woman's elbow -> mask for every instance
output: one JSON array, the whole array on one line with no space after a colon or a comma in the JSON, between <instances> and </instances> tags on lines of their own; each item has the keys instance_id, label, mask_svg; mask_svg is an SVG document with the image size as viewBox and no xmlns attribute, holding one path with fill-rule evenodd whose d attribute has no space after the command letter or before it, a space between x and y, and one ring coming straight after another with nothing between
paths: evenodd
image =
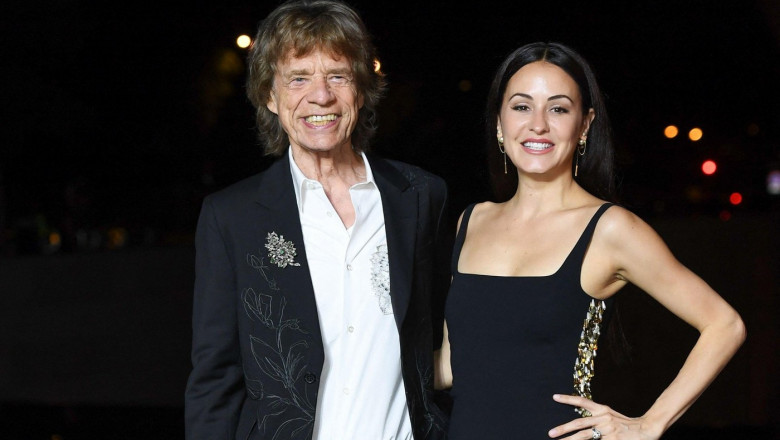
<instances>
[{"instance_id":1,"label":"woman's elbow","mask_svg":"<svg viewBox=\"0 0 780 440\"><path fill-rule=\"evenodd\" d=\"M740 315L736 312L731 324L734 339L738 346L742 345L746 339L747 335L747 331L746 326Z\"/></svg>"},{"instance_id":2,"label":"woman's elbow","mask_svg":"<svg viewBox=\"0 0 780 440\"><path fill-rule=\"evenodd\" d=\"M743 344L747 336L746 326L739 313L732 309L730 314L722 319L717 327L719 330L720 336L719 338L723 343L732 347L734 353Z\"/></svg>"}]
</instances>

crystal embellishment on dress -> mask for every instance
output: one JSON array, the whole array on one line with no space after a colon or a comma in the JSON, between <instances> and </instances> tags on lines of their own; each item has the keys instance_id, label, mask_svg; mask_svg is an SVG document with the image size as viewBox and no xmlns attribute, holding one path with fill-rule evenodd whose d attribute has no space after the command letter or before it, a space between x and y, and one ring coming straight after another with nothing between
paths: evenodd
<instances>
[{"instance_id":1,"label":"crystal embellishment on dress","mask_svg":"<svg viewBox=\"0 0 780 440\"><path fill-rule=\"evenodd\" d=\"M592 399L591 388L591 381L594 375L594 363L598 346L598 339L600 335L602 319L606 306L604 301L591 300L587 314L583 324L583 329L578 346L578 357L575 363L574 372L574 388L577 395L590 399ZM583 417L587 417L592 416L590 412L583 408L575 408L575 411Z\"/></svg>"},{"instance_id":2,"label":"crystal embellishment on dress","mask_svg":"<svg viewBox=\"0 0 780 440\"><path fill-rule=\"evenodd\" d=\"M292 242L285 240L283 236L279 235L275 232L270 232L267 236L265 247L268 251L268 255L271 263L275 264L280 268L284 268L288 266L300 266L300 264L294 261L297 251Z\"/></svg>"},{"instance_id":3,"label":"crystal embellishment on dress","mask_svg":"<svg viewBox=\"0 0 780 440\"><path fill-rule=\"evenodd\" d=\"M393 314L392 304L390 294L390 290L389 267L387 245L385 244L377 246L377 251L373 254L370 260L372 264L371 273L371 280L373 293L378 297L379 307L383 314L388 315Z\"/></svg>"}]
</instances>

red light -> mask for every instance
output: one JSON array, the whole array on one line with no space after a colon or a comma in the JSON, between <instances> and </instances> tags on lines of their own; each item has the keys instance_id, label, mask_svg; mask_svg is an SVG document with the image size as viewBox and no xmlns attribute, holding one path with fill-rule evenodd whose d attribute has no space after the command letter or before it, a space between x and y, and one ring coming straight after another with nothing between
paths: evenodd
<instances>
[{"instance_id":1,"label":"red light","mask_svg":"<svg viewBox=\"0 0 780 440\"><path fill-rule=\"evenodd\" d=\"M710 175L714 174L717 168L717 167L716 163L712 160L707 160L702 164L701 168L704 174L709 175Z\"/></svg>"},{"instance_id":2,"label":"red light","mask_svg":"<svg viewBox=\"0 0 780 440\"><path fill-rule=\"evenodd\" d=\"M726 210L724 210L720 212L719 217L722 221L726 221L730 220L732 216L730 212Z\"/></svg>"},{"instance_id":3,"label":"red light","mask_svg":"<svg viewBox=\"0 0 780 440\"><path fill-rule=\"evenodd\" d=\"M743 198L741 194L737 192L735 192L730 195L729 200L732 205L737 205L741 203Z\"/></svg>"}]
</instances>

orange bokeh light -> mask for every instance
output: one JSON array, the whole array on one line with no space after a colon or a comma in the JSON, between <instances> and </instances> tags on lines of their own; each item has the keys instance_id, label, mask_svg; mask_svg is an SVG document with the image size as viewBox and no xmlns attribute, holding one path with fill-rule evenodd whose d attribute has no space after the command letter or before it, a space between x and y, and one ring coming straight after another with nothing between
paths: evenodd
<instances>
[{"instance_id":1,"label":"orange bokeh light","mask_svg":"<svg viewBox=\"0 0 780 440\"><path fill-rule=\"evenodd\" d=\"M692 128L689 132L689 139L692 141L697 141L701 139L703 135L703 131L699 128Z\"/></svg>"},{"instance_id":2,"label":"orange bokeh light","mask_svg":"<svg viewBox=\"0 0 780 440\"><path fill-rule=\"evenodd\" d=\"M670 139L675 137L678 135L679 131L677 127L673 125L668 125L664 130L664 135L668 138Z\"/></svg>"}]
</instances>

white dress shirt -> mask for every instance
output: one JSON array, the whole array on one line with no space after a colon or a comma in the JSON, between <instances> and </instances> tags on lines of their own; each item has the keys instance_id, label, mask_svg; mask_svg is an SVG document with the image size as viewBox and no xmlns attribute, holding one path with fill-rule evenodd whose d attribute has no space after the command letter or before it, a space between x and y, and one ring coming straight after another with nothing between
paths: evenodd
<instances>
[{"instance_id":1,"label":"white dress shirt","mask_svg":"<svg viewBox=\"0 0 780 440\"><path fill-rule=\"evenodd\" d=\"M349 190L355 213L354 225L347 229L327 197L320 182L305 177L295 162L290 148L289 156L302 227L305 248L314 289L325 355L325 360L320 380L313 440L409 440L413 438L401 372L400 343L389 294L389 275L387 259L387 245L381 197L367 159L363 156L367 180L352 186Z\"/></svg>"}]
</instances>

